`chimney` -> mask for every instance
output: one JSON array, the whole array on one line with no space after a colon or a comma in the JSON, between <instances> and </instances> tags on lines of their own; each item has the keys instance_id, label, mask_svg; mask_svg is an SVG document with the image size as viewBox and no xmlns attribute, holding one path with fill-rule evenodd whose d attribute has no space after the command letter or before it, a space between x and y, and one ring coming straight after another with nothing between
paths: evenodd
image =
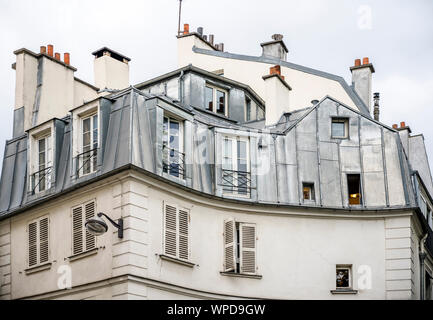
<instances>
[{"instance_id":1,"label":"chimney","mask_svg":"<svg viewBox=\"0 0 433 320\"><path fill-rule=\"evenodd\" d=\"M95 86L102 90L105 89L120 90L129 87L129 62L131 59L106 47L104 47L92 53L95 57L94 64L94 72Z\"/></svg>"},{"instance_id":2,"label":"chimney","mask_svg":"<svg viewBox=\"0 0 433 320\"><path fill-rule=\"evenodd\" d=\"M285 61L287 60L287 56L288 50L283 40L283 35L279 34L275 34L271 36L273 40L268 42L261 43L262 51L262 56L265 57L277 59Z\"/></svg>"},{"instance_id":3,"label":"chimney","mask_svg":"<svg viewBox=\"0 0 433 320\"><path fill-rule=\"evenodd\" d=\"M393 125L393 128L398 131L404 149L408 154L409 148L409 139L411 135L412 132L409 126L407 126L405 122L400 122L400 127L396 124Z\"/></svg>"},{"instance_id":4,"label":"chimney","mask_svg":"<svg viewBox=\"0 0 433 320\"><path fill-rule=\"evenodd\" d=\"M70 65L70 54L68 53L64 53L64 63L68 65Z\"/></svg>"},{"instance_id":5,"label":"chimney","mask_svg":"<svg viewBox=\"0 0 433 320\"><path fill-rule=\"evenodd\" d=\"M184 28L183 33L184 35L189 34L189 24L184 24Z\"/></svg>"},{"instance_id":6,"label":"chimney","mask_svg":"<svg viewBox=\"0 0 433 320\"><path fill-rule=\"evenodd\" d=\"M211 34L209 36L209 43L212 45L214 45L214 36L215 35Z\"/></svg>"},{"instance_id":7,"label":"chimney","mask_svg":"<svg viewBox=\"0 0 433 320\"><path fill-rule=\"evenodd\" d=\"M53 46L54 45L48 45L48 55L52 57L53 57L53 51L54 53Z\"/></svg>"},{"instance_id":8,"label":"chimney","mask_svg":"<svg viewBox=\"0 0 433 320\"><path fill-rule=\"evenodd\" d=\"M197 29L197 33L201 36L203 36L203 27L198 27Z\"/></svg>"},{"instance_id":9,"label":"chimney","mask_svg":"<svg viewBox=\"0 0 433 320\"><path fill-rule=\"evenodd\" d=\"M268 75L262 77L265 82L265 91L266 113L266 125L272 125L277 123L280 119L283 114L291 111L289 107L289 102L291 87L287 83L284 78L281 74L281 69L280 65L276 65L271 67Z\"/></svg>"},{"instance_id":10,"label":"chimney","mask_svg":"<svg viewBox=\"0 0 433 320\"><path fill-rule=\"evenodd\" d=\"M61 57L60 59L60 53L56 52L55 55L55 59L60 61Z\"/></svg>"},{"instance_id":11,"label":"chimney","mask_svg":"<svg viewBox=\"0 0 433 320\"><path fill-rule=\"evenodd\" d=\"M379 117L380 113L379 107L380 93L376 93L378 92L374 93L374 119L377 121L379 121Z\"/></svg>"},{"instance_id":12,"label":"chimney","mask_svg":"<svg viewBox=\"0 0 433 320\"><path fill-rule=\"evenodd\" d=\"M41 46L40 49L40 53L42 54L46 54L46 47L45 46Z\"/></svg>"},{"instance_id":13,"label":"chimney","mask_svg":"<svg viewBox=\"0 0 433 320\"><path fill-rule=\"evenodd\" d=\"M372 75L375 71L373 65L369 62L369 58L365 57L364 59L363 57L362 66L360 58L355 60L355 65L349 69L352 71L352 84L353 88L362 100L367 107L370 113L371 112L372 98Z\"/></svg>"}]
</instances>

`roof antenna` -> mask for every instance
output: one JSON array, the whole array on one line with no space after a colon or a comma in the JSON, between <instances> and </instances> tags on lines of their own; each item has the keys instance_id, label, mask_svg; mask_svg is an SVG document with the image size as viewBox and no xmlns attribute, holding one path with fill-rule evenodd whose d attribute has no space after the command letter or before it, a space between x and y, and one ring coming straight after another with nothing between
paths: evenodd
<instances>
[{"instance_id":1,"label":"roof antenna","mask_svg":"<svg viewBox=\"0 0 433 320\"><path fill-rule=\"evenodd\" d=\"M178 36L182 35L181 34L180 26L181 24L181 12L182 0L179 0L179 13L178 28Z\"/></svg>"}]
</instances>

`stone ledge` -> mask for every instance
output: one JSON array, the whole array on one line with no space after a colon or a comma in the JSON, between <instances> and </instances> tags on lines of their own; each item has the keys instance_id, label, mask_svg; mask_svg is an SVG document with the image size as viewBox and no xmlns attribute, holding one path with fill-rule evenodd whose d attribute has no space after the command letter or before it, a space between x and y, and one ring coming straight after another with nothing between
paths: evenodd
<instances>
[{"instance_id":1,"label":"stone ledge","mask_svg":"<svg viewBox=\"0 0 433 320\"><path fill-rule=\"evenodd\" d=\"M160 254L159 257L163 260L172 262L192 268L196 265L195 264L191 262L187 261L172 257L166 255Z\"/></svg>"}]
</instances>

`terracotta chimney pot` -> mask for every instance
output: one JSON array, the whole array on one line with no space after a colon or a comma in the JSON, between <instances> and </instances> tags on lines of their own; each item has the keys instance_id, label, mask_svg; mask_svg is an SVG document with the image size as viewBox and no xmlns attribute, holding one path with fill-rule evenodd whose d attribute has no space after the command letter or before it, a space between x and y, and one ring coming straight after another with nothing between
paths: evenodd
<instances>
[{"instance_id":1,"label":"terracotta chimney pot","mask_svg":"<svg viewBox=\"0 0 433 320\"><path fill-rule=\"evenodd\" d=\"M64 53L64 63L68 65L70 65L70 54L68 53Z\"/></svg>"},{"instance_id":2,"label":"terracotta chimney pot","mask_svg":"<svg viewBox=\"0 0 433 320\"><path fill-rule=\"evenodd\" d=\"M364 57L363 60L363 65L365 65L369 64L369 58L368 57Z\"/></svg>"},{"instance_id":3,"label":"terracotta chimney pot","mask_svg":"<svg viewBox=\"0 0 433 320\"><path fill-rule=\"evenodd\" d=\"M359 67L361 64L361 60L360 59L356 59L355 62L355 67Z\"/></svg>"},{"instance_id":4,"label":"terracotta chimney pot","mask_svg":"<svg viewBox=\"0 0 433 320\"><path fill-rule=\"evenodd\" d=\"M189 24L184 24L184 29L183 33L184 35L189 34Z\"/></svg>"},{"instance_id":5,"label":"terracotta chimney pot","mask_svg":"<svg viewBox=\"0 0 433 320\"><path fill-rule=\"evenodd\" d=\"M46 47L45 46L41 46L40 49L40 53L46 54Z\"/></svg>"},{"instance_id":6,"label":"terracotta chimney pot","mask_svg":"<svg viewBox=\"0 0 433 320\"><path fill-rule=\"evenodd\" d=\"M53 45L48 45L48 55L52 57L53 57L53 51L54 53L53 49Z\"/></svg>"}]
</instances>

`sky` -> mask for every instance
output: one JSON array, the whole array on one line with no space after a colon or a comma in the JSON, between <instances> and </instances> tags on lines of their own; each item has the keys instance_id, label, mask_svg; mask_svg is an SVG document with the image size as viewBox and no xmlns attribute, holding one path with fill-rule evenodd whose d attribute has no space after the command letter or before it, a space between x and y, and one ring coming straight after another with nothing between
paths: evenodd
<instances>
[{"instance_id":1,"label":"sky","mask_svg":"<svg viewBox=\"0 0 433 320\"><path fill-rule=\"evenodd\" d=\"M381 93L381 122L390 125L404 121L410 126L413 134L424 134L429 159L433 162L433 18L433 0L406 1L402 0L360 1L356 0L269 0L265 1L251 0L182 0L182 23L189 23L191 31L202 25L205 34L214 34L216 43L225 42L225 51L256 56L261 54L260 42L270 41L273 33L283 34L285 42L289 50L288 61L342 76L350 85L351 81L350 67L356 58L369 57L377 72L373 76L373 92ZM130 67L130 84L136 84L177 68L176 36L178 21L178 0L102 0L38 0L0 0L0 167L2 162L5 141L11 138L15 87L15 71L10 68L15 61L14 50L25 47L35 52L43 45L54 44L54 52L70 52L71 64L78 69L75 76L93 84L93 51L106 46L131 58Z\"/></svg>"}]
</instances>

